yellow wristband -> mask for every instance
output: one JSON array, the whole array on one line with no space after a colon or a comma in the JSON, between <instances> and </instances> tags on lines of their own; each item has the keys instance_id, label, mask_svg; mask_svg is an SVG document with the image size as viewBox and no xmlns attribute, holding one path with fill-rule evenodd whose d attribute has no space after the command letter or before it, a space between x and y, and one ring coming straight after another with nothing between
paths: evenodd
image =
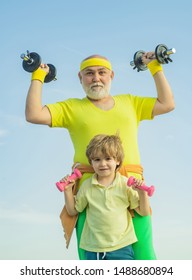
<instances>
[{"instance_id":1,"label":"yellow wristband","mask_svg":"<svg viewBox=\"0 0 192 280\"><path fill-rule=\"evenodd\" d=\"M43 84L44 82L44 80L47 74L43 69L39 68L37 70L32 73L32 77L31 80L38 80L42 82Z\"/></svg>"},{"instance_id":2,"label":"yellow wristband","mask_svg":"<svg viewBox=\"0 0 192 280\"><path fill-rule=\"evenodd\" d=\"M150 71L153 77L157 72L162 71L163 71L162 65L156 60L154 60L150 62L147 64L147 66Z\"/></svg>"}]
</instances>

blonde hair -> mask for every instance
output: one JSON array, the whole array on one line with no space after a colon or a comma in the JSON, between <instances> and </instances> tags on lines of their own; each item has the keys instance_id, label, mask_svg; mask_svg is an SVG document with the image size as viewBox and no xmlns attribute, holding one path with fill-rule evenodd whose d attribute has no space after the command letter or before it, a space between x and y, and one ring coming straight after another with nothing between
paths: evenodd
<instances>
[{"instance_id":1,"label":"blonde hair","mask_svg":"<svg viewBox=\"0 0 192 280\"><path fill-rule=\"evenodd\" d=\"M105 156L107 157L108 156L112 157L118 161L119 161L118 170L122 164L124 157L124 153L121 140L119 136L117 135L111 135L99 134L92 138L87 147L86 151L86 155L90 164L91 164L92 159L94 159L100 151Z\"/></svg>"}]
</instances>

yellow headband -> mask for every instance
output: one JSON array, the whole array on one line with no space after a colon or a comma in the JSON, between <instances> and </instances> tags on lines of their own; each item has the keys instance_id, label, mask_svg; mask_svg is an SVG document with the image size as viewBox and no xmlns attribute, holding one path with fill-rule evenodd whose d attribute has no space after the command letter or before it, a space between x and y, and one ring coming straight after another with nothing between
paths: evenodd
<instances>
[{"instance_id":1,"label":"yellow headband","mask_svg":"<svg viewBox=\"0 0 192 280\"><path fill-rule=\"evenodd\" d=\"M109 69L110 70L112 70L112 66L110 62L107 60L100 58L92 58L85 60L81 62L80 67L80 71L81 71L88 67L93 66L102 66Z\"/></svg>"}]
</instances>

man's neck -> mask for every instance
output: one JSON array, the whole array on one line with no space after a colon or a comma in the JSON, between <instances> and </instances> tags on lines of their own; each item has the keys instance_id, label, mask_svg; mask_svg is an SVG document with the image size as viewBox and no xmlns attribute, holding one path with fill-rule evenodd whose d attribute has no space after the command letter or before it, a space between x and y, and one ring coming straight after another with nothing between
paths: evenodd
<instances>
[{"instance_id":1,"label":"man's neck","mask_svg":"<svg viewBox=\"0 0 192 280\"><path fill-rule=\"evenodd\" d=\"M96 100L90 99L88 96L87 98L97 107L103 110L107 110L105 111L112 109L114 107L115 103L113 97L110 95L108 95L108 96L101 99Z\"/></svg>"}]
</instances>

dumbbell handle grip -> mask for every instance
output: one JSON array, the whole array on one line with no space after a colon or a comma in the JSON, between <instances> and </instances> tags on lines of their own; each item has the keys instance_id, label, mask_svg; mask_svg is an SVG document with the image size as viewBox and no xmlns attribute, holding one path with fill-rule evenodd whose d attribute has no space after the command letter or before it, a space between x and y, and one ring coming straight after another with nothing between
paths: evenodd
<instances>
[{"instance_id":1,"label":"dumbbell handle grip","mask_svg":"<svg viewBox=\"0 0 192 280\"><path fill-rule=\"evenodd\" d=\"M30 57L30 53L31 52L27 51L27 55L23 53L20 55L21 59L23 59L23 60L28 62L28 63L32 64L34 60Z\"/></svg>"},{"instance_id":2,"label":"dumbbell handle grip","mask_svg":"<svg viewBox=\"0 0 192 280\"><path fill-rule=\"evenodd\" d=\"M67 181L63 182L59 181L60 182L56 182L56 185L59 191L62 191L60 192L64 191L65 187L73 180L76 180L82 177L82 176L81 172L77 169L74 169L73 173L68 177Z\"/></svg>"},{"instance_id":3,"label":"dumbbell handle grip","mask_svg":"<svg viewBox=\"0 0 192 280\"><path fill-rule=\"evenodd\" d=\"M146 186L144 183L141 185L136 187L136 188L146 191L148 194L148 196L152 196L154 192L155 188L154 186L149 186L151 187ZM128 186L132 186L135 182L135 178L132 176L128 178L127 184Z\"/></svg>"},{"instance_id":4,"label":"dumbbell handle grip","mask_svg":"<svg viewBox=\"0 0 192 280\"><path fill-rule=\"evenodd\" d=\"M133 66L135 66L135 64L134 60L132 61L130 61L130 65ZM155 58L155 56L151 57L149 58ZM141 63L143 64L142 61Z\"/></svg>"},{"instance_id":5,"label":"dumbbell handle grip","mask_svg":"<svg viewBox=\"0 0 192 280\"><path fill-rule=\"evenodd\" d=\"M171 49L164 50L162 53L162 55L167 55L168 56L172 54L175 54L176 53L176 49L175 48L171 48ZM134 67L135 65L135 63L133 59L131 62L130 60L130 65ZM150 58L156 58L155 55L152 57Z\"/></svg>"},{"instance_id":6,"label":"dumbbell handle grip","mask_svg":"<svg viewBox=\"0 0 192 280\"><path fill-rule=\"evenodd\" d=\"M130 66L135 66L135 62L134 61L130 61Z\"/></svg>"},{"instance_id":7,"label":"dumbbell handle grip","mask_svg":"<svg viewBox=\"0 0 192 280\"><path fill-rule=\"evenodd\" d=\"M163 52L164 55L170 55L176 53L176 49L174 48L170 48L172 49L168 49Z\"/></svg>"}]
</instances>

